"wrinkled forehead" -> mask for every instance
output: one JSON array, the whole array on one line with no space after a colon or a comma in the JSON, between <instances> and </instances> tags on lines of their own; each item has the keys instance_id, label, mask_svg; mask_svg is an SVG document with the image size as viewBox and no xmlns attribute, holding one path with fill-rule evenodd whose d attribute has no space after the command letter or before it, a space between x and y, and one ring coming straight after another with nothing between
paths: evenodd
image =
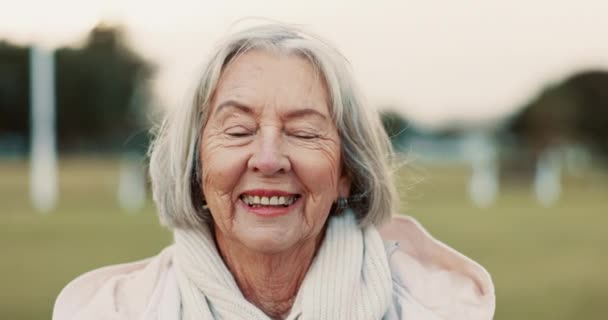
<instances>
[{"instance_id":1,"label":"wrinkled forehead","mask_svg":"<svg viewBox=\"0 0 608 320\"><path fill-rule=\"evenodd\" d=\"M298 52L281 51L260 49L252 49L235 56L224 66L212 98L210 106L212 115L228 102L232 102L249 106L253 108L278 108L285 111L293 111L297 109L313 109L331 118L330 101L326 81L313 60Z\"/></svg>"}]
</instances>

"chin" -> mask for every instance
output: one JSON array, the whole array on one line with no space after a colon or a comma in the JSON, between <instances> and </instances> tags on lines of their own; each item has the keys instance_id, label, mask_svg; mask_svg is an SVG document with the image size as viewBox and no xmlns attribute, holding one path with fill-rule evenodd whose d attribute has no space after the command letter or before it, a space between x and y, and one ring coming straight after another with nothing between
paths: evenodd
<instances>
[{"instance_id":1,"label":"chin","mask_svg":"<svg viewBox=\"0 0 608 320\"><path fill-rule=\"evenodd\" d=\"M309 230L305 228L305 224L300 213L298 212L274 218L269 218L259 217L247 212L240 212L237 216L230 230L231 238L238 241L241 245L254 252L265 254L274 254L290 251L293 247L306 240Z\"/></svg>"},{"instance_id":2,"label":"chin","mask_svg":"<svg viewBox=\"0 0 608 320\"><path fill-rule=\"evenodd\" d=\"M239 237L243 245L254 252L265 254L276 254L290 250L297 242L297 240L290 237L283 232L272 232L269 230L252 230L250 233L243 237Z\"/></svg>"}]
</instances>

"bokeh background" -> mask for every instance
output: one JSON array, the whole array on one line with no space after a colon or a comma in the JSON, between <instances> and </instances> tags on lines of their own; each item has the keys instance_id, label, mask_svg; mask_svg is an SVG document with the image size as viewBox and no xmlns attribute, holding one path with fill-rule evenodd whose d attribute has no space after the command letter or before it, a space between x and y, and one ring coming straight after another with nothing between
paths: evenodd
<instances>
[{"instance_id":1,"label":"bokeh background","mask_svg":"<svg viewBox=\"0 0 608 320\"><path fill-rule=\"evenodd\" d=\"M497 297L496 319L605 319L608 296L608 202L608 31L608 4L604 1L469 1L465 2L405 1L169 1L20 1L0 1L0 288L0 319L50 319L53 301L63 286L79 274L104 265L132 261L154 255L171 242L171 233L159 226L149 192L145 155L150 139L149 131L168 109L183 103L206 54L221 35L261 20L243 17L259 17L304 25L334 43L350 61L371 107L378 109L403 165L396 173L403 203L401 212L416 217L437 237L484 265L494 277Z\"/></svg>"}]
</instances>

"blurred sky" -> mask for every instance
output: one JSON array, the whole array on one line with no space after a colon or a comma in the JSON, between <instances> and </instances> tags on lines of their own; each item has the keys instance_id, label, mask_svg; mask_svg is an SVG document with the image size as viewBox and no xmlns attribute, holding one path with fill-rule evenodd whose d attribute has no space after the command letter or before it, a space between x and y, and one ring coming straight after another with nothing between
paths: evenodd
<instances>
[{"instance_id":1,"label":"blurred sky","mask_svg":"<svg viewBox=\"0 0 608 320\"><path fill-rule=\"evenodd\" d=\"M574 72L591 68L608 68L608 0L561 1L557 0L484 0L456 1L406 0L399 1L311 0L302 1L254 0L215 1L195 0L152 1L148 0L53 0L0 0L0 37L21 43L37 42L54 47L81 41L100 20L127 25L132 44L140 53L158 63L161 68L156 84L162 105L171 106L181 102L193 81L202 61L218 38L235 27L235 21L247 17L261 17L305 25L337 45L351 62L361 86L371 102L377 106L397 106L404 114L430 126L453 122L487 122L507 115L537 94L542 87L561 80Z\"/></svg>"}]
</instances>

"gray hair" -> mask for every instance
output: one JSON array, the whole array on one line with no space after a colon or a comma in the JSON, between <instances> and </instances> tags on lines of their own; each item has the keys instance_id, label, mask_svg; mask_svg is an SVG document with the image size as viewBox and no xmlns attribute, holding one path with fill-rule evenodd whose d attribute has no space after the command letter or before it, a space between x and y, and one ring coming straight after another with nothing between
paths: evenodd
<instances>
[{"instance_id":1,"label":"gray hair","mask_svg":"<svg viewBox=\"0 0 608 320\"><path fill-rule=\"evenodd\" d=\"M366 105L352 77L348 61L335 49L326 42L294 26L281 24L271 24L251 28L234 33L221 42L205 65L191 102L170 111L159 128L150 149L150 172L153 196L162 224L171 228L196 228L212 219L205 206L201 183L202 164L199 159L199 138L209 115L210 103L222 72L227 65L242 53L252 49L268 50L280 54L295 54L306 58L324 78L328 91L330 112L340 136L343 167L351 182L351 187L348 205L355 213L361 226L378 225L387 220L398 207L398 197L392 175L392 163L394 156L390 141L382 126L378 113Z\"/></svg>"}]
</instances>

